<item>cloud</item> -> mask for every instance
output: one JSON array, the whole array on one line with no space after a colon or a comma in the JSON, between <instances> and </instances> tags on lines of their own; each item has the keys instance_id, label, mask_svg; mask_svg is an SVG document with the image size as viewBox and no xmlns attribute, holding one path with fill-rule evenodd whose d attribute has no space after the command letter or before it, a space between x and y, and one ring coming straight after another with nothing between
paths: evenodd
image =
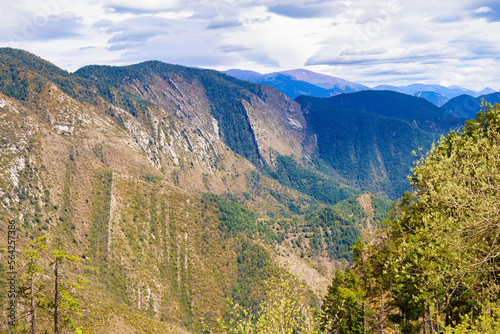
<instances>
[{"instance_id":1,"label":"cloud","mask_svg":"<svg viewBox=\"0 0 500 334\"><path fill-rule=\"evenodd\" d=\"M95 28L108 28L114 24L110 19L102 19L96 22L92 25Z\"/></svg>"},{"instance_id":2,"label":"cloud","mask_svg":"<svg viewBox=\"0 0 500 334\"><path fill-rule=\"evenodd\" d=\"M81 31L84 27L82 17L78 17L70 12L64 12L66 13L49 15L35 14L29 20L29 16L23 18L22 24L18 26L14 29L10 30L12 36L16 36L17 39L28 41L42 41L55 40L69 38L79 39L82 35ZM4 35L8 35L6 30L4 30Z\"/></svg>"},{"instance_id":3,"label":"cloud","mask_svg":"<svg viewBox=\"0 0 500 334\"><path fill-rule=\"evenodd\" d=\"M460 58L474 57L469 53L460 51L454 48L429 45L430 46L420 46L407 49L398 48L388 51L383 49L363 50L348 49L343 51L337 56L333 54L327 49L319 52L308 59L305 64L308 65L340 65L359 64L370 65L388 63L398 64L401 63L416 63L426 61L431 61L437 63L444 61L444 59L462 57Z\"/></svg>"},{"instance_id":4,"label":"cloud","mask_svg":"<svg viewBox=\"0 0 500 334\"><path fill-rule=\"evenodd\" d=\"M244 57L249 60L268 67L274 68L278 68L280 65L278 61L272 58L268 55L264 53L260 52L255 53L249 52L251 53L244 54Z\"/></svg>"},{"instance_id":5,"label":"cloud","mask_svg":"<svg viewBox=\"0 0 500 334\"><path fill-rule=\"evenodd\" d=\"M341 13L347 8L344 4L336 2L325 2L325 3L305 5L302 6L289 4L280 4L272 6L268 6L267 10L272 13L283 16L296 19L315 18L333 17Z\"/></svg>"},{"instance_id":6,"label":"cloud","mask_svg":"<svg viewBox=\"0 0 500 334\"><path fill-rule=\"evenodd\" d=\"M170 0L150 0L146 1L126 0L104 0L103 6L107 11L115 13L142 14L150 14L165 11L175 10L181 7L184 1Z\"/></svg>"},{"instance_id":7,"label":"cloud","mask_svg":"<svg viewBox=\"0 0 500 334\"><path fill-rule=\"evenodd\" d=\"M216 49L219 51L223 53L240 52L247 51L250 49L243 45L223 45Z\"/></svg>"},{"instance_id":8,"label":"cloud","mask_svg":"<svg viewBox=\"0 0 500 334\"><path fill-rule=\"evenodd\" d=\"M239 27L243 25L238 19L233 19L221 18L212 21L209 23L207 29L213 29L230 28Z\"/></svg>"},{"instance_id":9,"label":"cloud","mask_svg":"<svg viewBox=\"0 0 500 334\"><path fill-rule=\"evenodd\" d=\"M439 23L445 24L450 23L460 22L464 20L465 16L463 13L441 13L433 19L434 22Z\"/></svg>"},{"instance_id":10,"label":"cloud","mask_svg":"<svg viewBox=\"0 0 500 334\"><path fill-rule=\"evenodd\" d=\"M108 19L100 20L91 25L96 29L107 34L112 35L112 37L108 39L108 49L112 51L122 50L143 44L152 38L160 35L165 36L170 34L169 30L171 26L170 20L158 17L147 15L149 16L141 16L121 21L115 22Z\"/></svg>"},{"instance_id":11,"label":"cloud","mask_svg":"<svg viewBox=\"0 0 500 334\"><path fill-rule=\"evenodd\" d=\"M132 42L136 43L140 42L144 42L153 37L159 34L159 32L157 31L127 31L116 34L107 42L110 44L120 43L127 42ZM164 33L162 34L166 34L168 33Z\"/></svg>"},{"instance_id":12,"label":"cloud","mask_svg":"<svg viewBox=\"0 0 500 334\"><path fill-rule=\"evenodd\" d=\"M490 13L494 11L489 7L481 7L477 9L473 12L477 14L481 14Z\"/></svg>"},{"instance_id":13,"label":"cloud","mask_svg":"<svg viewBox=\"0 0 500 334\"><path fill-rule=\"evenodd\" d=\"M379 48L367 50L361 50L350 48L351 49L346 49L341 52L339 56L359 56L374 55L378 55L382 54L387 53L387 49L383 48Z\"/></svg>"},{"instance_id":14,"label":"cloud","mask_svg":"<svg viewBox=\"0 0 500 334\"><path fill-rule=\"evenodd\" d=\"M480 7L472 7L470 8L472 12L471 16L475 18L480 18L485 19L490 22L500 22L500 3L497 1L481 1L478 5Z\"/></svg>"},{"instance_id":15,"label":"cloud","mask_svg":"<svg viewBox=\"0 0 500 334\"><path fill-rule=\"evenodd\" d=\"M76 37L80 35L79 31L83 26L83 18L75 16L73 13L67 12L60 15L50 15L47 20L45 24L41 24L38 28L38 32L37 37L42 40L55 39L67 38L72 37Z\"/></svg>"}]
</instances>

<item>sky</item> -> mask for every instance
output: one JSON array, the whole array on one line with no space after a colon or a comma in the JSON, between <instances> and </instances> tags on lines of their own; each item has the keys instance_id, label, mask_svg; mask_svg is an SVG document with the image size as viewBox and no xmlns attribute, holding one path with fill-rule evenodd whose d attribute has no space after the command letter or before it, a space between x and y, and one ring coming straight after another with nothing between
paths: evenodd
<instances>
[{"instance_id":1,"label":"sky","mask_svg":"<svg viewBox=\"0 0 500 334\"><path fill-rule=\"evenodd\" d=\"M480 90L488 86L496 90L500 89L500 0L492 0L236 0L0 0L0 46L20 48L31 52L70 72L88 64L126 65L154 59L169 63L222 70L235 68L265 73L302 68L364 84L371 87L381 84L404 85L414 83L440 84L446 86L457 85L466 88Z\"/></svg>"}]
</instances>

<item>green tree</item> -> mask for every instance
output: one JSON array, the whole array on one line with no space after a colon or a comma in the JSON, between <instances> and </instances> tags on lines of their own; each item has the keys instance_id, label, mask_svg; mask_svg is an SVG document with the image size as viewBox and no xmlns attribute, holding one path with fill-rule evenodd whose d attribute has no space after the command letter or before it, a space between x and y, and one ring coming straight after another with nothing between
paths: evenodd
<instances>
[{"instance_id":1,"label":"green tree","mask_svg":"<svg viewBox=\"0 0 500 334\"><path fill-rule=\"evenodd\" d=\"M43 268L40 266L39 261L41 257L41 252L47 251L48 247L47 243L48 239L48 235L40 237L35 237L23 251L21 252L27 261L25 268L25 274L22 275L22 279L27 283L25 285L20 287L21 293L20 295L26 298L28 302L29 330L30 333L36 333L36 329L37 309L43 301L43 298L40 291L43 285L39 280L40 276L39 274L43 272Z\"/></svg>"},{"instance_id":2,"label":"green tree","mask_svg":"<svg viewBox=\"0 0 500 334\"><path fill-rule=\"evenodd\" d=\"M429 155L420 159L415 166L411 180L413 191L407 193L397 202L388 222L388 229L381 232L376 241L366 250L372 267L371 272L381 290L380 303L385 293L394 296L383 302L389 307L383 308L391 322L398 325L402 333L429 332L439 332L446 328L464 329L464 319L484 319L483 324L496 322L494 312L485 312L488 304L490 311L499 305L500 297L500 105L495 107L483 105L483 109L474 120L467 121L462 129L453 131L441 139L438 145L433 147Z\"/></svg>"},{"instance_id":3,"label":"green tree","mask_svg":"<svg viewBox=\"0 0 500 334\"><path fill-rule=\"evenodd\" d=\"M317 325L313 315L314 311L309 304L304 285L297 283L290 274L282 274L282 276L275 277L265 283L268 291L266 297L259 306L260 311L255 314L230 301L230 306L229 319L218 318L217 322L217 326L210 331L218 333L258 334L262 333L271 334L317 333Z\"/></svg>"},{"instance_id":4,"label":"green tree","mask_svg":"<svg viewBox=\"0 0 500 334\"><path fill-rule=\"evenodd\" d=\"M323 300L319 317L320 327L323 331L341 334L348 333L364 333L367 327L365 303L363 299L366 293L362 288L361 278L353 271L348 269L344 272L337 270L331 283L328 287L327 293Z\"/></svg>"},{"instance_id":5,"label":"green tree","mask_svg":"<svg viewBox=\"0 0 500 334\"><path fill-rule=\"evenodd\" d=\"M67 254L66 251L61 248L56 248L51 252L52 260L52 264L54 267L54 297L52 306L53 308L54 334L60 333L61 326L62 326L77 333L81 333L81 327L77 327L74 316L81 316L79 309L79 303L72 296L70 292L71 289L82 289L81 283L85 283L85 280L78 278L73 283L70 279L61 280L63 275L61 266L66 262L79 262L78 258L72 255Z\"/></svg>"}]
</instances>

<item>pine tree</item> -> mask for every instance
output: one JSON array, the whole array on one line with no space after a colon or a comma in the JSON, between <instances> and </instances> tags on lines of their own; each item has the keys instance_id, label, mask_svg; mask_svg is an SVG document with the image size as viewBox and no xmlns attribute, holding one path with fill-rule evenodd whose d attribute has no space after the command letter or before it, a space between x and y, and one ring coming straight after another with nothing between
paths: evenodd
<instances>
[{"instance_id":1,"label":"pine tree","mask_svg":"<svg viewBox=\"0 0 500 334\"><path fill-rule=\"evenodd\" d=\"M40 260L41 256L40 252L47 251L48 247L47 243L48 239L48 235L37 237L33 239L22 253L27 258L28 262L25 268L26 273L22 276L27 282L27 286L22 288L23 293L21 294L28 298L29 302L29 307L28 305L29 313L30 333L36 333L37 305L40 299L39 292L40 286L37 281L37 277L43 271L38 262Z\"/></svg>"},{"instance_id":2,"label":"pine tree","mask_svg":"<svg viewBox=\"0 0 500 334\"><path fill-rule=\"evenodd\" d=\"M69 289L73 288L78 289L82 288L81 284L86 281L77 277L76 284L67 279L62 281L63 276L62 265L67 262L79 262L79 258L68 254L60 247L53 250L51 254L53 260L52 263L54 267L54 295L52 307L53 307L53 317L54 333L56 334L60 333L61 326L65 327L77 333L81 332L81 328L76 326L76 321L73 316L81 316L79 309L79 304L70 294Z\"/></svg>"}]
</instances>

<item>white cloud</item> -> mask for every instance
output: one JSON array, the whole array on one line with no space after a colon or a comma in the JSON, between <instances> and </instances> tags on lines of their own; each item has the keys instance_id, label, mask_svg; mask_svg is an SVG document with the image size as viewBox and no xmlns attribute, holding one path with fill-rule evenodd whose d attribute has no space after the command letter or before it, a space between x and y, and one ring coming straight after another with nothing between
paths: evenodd
<instances>
[{"instance_id":1,"label":"white cloud","mask_svg":"<svg viewBox=\"0 0 500 334\"><path fill-rule=\"evenodd\" d=\"M481 14L488 13L492 12L492 9L489 7L481 7L477 9L474 12L477 14Z\"/></svg>"},{"instance_id":2,"label":"white cloud","mask_svg":"<svg viewBox=\"0 0 500 334\"><path fill-rule=\"evenodd\" d=\"M0 16L0 40L3 45L24 48L70 70L86 65L89 61L110 64L123 64L154 59L186 65L220 69L239 68L262 72L306 67L309 69L368 84L408 82L416 79L428 83L441 83L500 87L500 66L499 5L493 0L421 0L417 1L395 0L351 0L347 1L325 0L85 0L78 1L59 0L26 0L22 1L5 1Z\"/></svg>"}]
</instances>

